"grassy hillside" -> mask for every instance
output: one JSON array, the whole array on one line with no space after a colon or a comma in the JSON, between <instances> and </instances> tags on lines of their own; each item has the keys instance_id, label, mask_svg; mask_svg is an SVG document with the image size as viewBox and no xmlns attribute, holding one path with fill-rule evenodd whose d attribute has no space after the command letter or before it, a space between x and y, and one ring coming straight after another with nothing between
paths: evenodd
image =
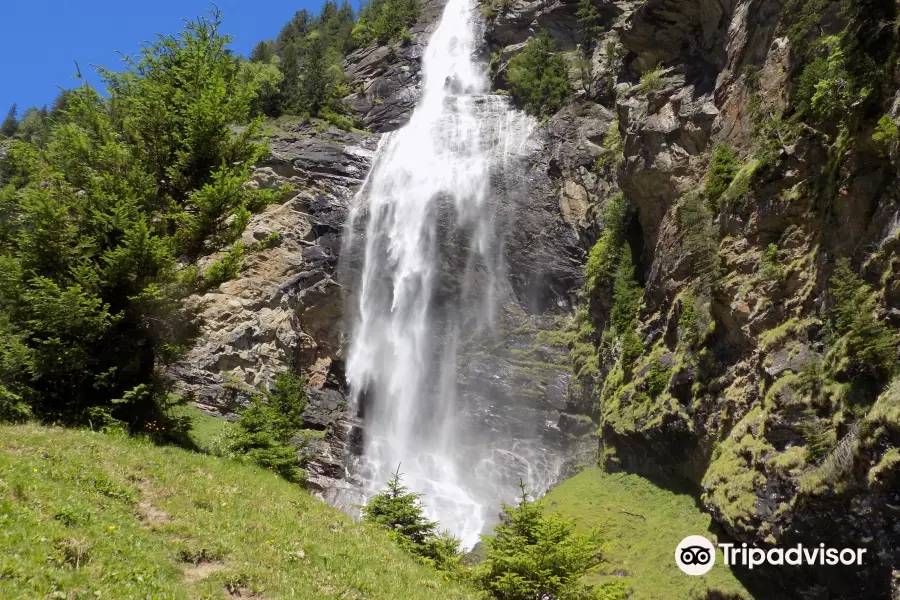
<instances>
[{"instance_id":1,"label":"grassy hillside","mask_svg":"<svg viewBox=\"0 0 900 600\"><path fill-rule=\"evenodd\" d=\"M656 486L642 477L623 473L609 474L598 468L589 468L552 490L546 497L547 506L567 517L575 517L580 528L590 528L607 524L608 547L604 554L606 560L597 571L588 575L590 583L601 584L622 575L633 590L629 600L669 598L705 598L708 591L715 590L736 598L751 598L727 567L718 562L709 574L699 577L689 576L680 571L673 560L676 545L687 535L696 534L714 538L709 531L711 518L697 508L691 495L674 493Z\"/></svg>"},{"instance_id":2,"label":"grassy hillside","mask_svg":"<svg viewBox=\"0 0 900 600\"><path fill-rule=\"evenodd\" d=\"M266 470L169 447L158 447L134 438L28 425L0 427L0 586L3 600L56 598L71 599L224 599L248 596L266 600L282 598L369 600L472 599L470 591L417 564L382 532L355 522Z\"/></svg>"}]
</instances>

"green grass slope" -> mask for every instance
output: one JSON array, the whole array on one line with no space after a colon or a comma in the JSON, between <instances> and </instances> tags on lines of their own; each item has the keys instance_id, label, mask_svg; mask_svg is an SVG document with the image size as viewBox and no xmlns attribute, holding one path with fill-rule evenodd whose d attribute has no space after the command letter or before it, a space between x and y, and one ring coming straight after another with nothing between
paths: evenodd
<instances>
[{"instance_id":1,"label":"green grass slope","mask_svg":"<svg viewBox=\"0 0 900 600\"><path fill-rule=\"evenodd\" d=\"M752 598L729 570L720 560L708 574L697 577L684 574L675 564L674 551L679 542L688 535L695 534L715 539L709 530L712 518L699 509L690 495L677 493L658 487L640 476L621 473L609 474L596 467L587 469L550 491L545 500L549 509L559 511L563 516L576 518L580 529L607 525L606 536L608 544L601 567L587 576L589 583L600 584L608 582L621 575L633 591L628 600L705 598L712 591L721 592L719 597ZM643 516L634 516L623 511Z\"/></svg>"},{"instance_id":2,"label":"green grass slope","mask_svg":"<svg viewBox=\"0 0 900 600\"><path fill-rule=\"evenodd\" d=\"M255 467L122 436L28 425L0 427L0 599L225 599L243 597L271 600L280 598L361 600L466 599L474 597L467 589L416 563L381 531L355 522L271 473Z\"/></svg>"}]
</instances>

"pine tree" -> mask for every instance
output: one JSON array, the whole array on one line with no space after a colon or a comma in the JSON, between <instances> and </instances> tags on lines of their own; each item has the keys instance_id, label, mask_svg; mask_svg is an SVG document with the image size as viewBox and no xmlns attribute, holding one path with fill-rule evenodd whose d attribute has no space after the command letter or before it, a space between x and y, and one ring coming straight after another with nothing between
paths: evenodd
<instances>
[{"instance_id":1,"label":"pine tree","mask_svg":"<svg viewBox=\"0 0 900 600\"><path fill-rule=\"evenodd\" d=\"M274 46L276 45L271 41L260 41L253 49L250 54L248 60L252 62L265 63L269 63L275 54Z\"/></svg>"},{"instance_id":2,"label":"pine tree","mask_svg":"<svg viewBox=\"0 0 900 600\"><path fill-rule=\"evenodd\" d=\"M556 52L556 44L545 31L530 39L522 51L510 60L507 71L507 79L512 93L522 104L525 110L531 114L541 116L548 116L557 112L572 93L568 72L568 66L563 56Z\"/></svg>"},{"instance_id":3,"label":"pine tree","mask_svg":"<svg viewBox=\"0 0 900 600\"><path fill-rule=\"evenodd\" d=\"M585 56L589 56L593 50L600 35L604 30L600 13L593 1L594 0L580 0L578 9L576 14L583 37L582 51Z\"/></svg>"},{"instance_id":4,"label":"pine tree","mask_svg":"<svg viewBox=\"0 0 900 600\"><path fill-rule=\"evenodd\" d=\"M18 128L17 111L17 105L13 104L9 110L6 117L0 125L0 135L8 138L13 136L16 132Z\"/></svg>"},{"instance_id":5,"label":"pine tree","mask_svg":"<svg viewBox=\"0 0 900 600\"><path fill-rule=\"evenodd\" d=\"M529 500L524 484L520 484L521 498L517 507L504 505L503 509L507 516L494 528L493 535L483 537L486 547L485 558L475 569L475 580L495 598L505 600L530 600L552 598L559 600L579 600L596 597L591 587L581 582L581 578L589 569L600 561L603 542L601 534L597 529L586 535L575 533L575 521L547 511L539 503Z\"/></svg>"},{"instance_id":6,"label":"pine tree","mask_svg":"<svg viewBox=\"0 0 900 600\"><path fill-rule=\"evenodd\" d=\"M363 507L364 521L375 524L396 534L402 538L402 542L408 545L420 546L437 533L437 523L424 517L424 510L421 500L422 494L411 492L401 482L402 476L398 470L392 474L386 485L386 489L373 496L367 505Z\"/></svg>"},{"instance_id":7,"label":"pine tree","mask_svg":"<svg viewBox=\"0 0 900 600\"><path fill-rule=\"evenodd\" d=\"M424 515L424 508L421 502L422 494L411 492L401 482L402 476L397 468L388 481L386 488L371 498L368 504L362 508L365 522L374 524L388 531L402 547L438 569L451 571L459 567L461 558L460 541L449 533L438 529L438 523L427 519Z\"/></svg>"},{"instance_id":8,"label":"pine tree","mask_svg":"<svg viewBox=\"0 0 900 600\"><path fill-rule=\"evenodd\" d=\"M872 289L851 268L848 258L841 258L830 281L831 285L830 289L834 302L831 314L834 330L846 344L846 355L848 363L847 373L854 379L870 379L876 383L884 382L897 368L897 352L898 340L895 332L877 318L878 306Z\"/></svg>"}]
</instances>

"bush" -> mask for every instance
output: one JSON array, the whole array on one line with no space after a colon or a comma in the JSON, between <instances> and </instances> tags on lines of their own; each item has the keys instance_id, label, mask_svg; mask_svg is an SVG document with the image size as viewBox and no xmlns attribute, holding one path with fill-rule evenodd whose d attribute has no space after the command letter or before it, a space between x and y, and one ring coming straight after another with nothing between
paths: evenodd
<instances>
[{"instance_id":1,"label":"bush","mask_svg":"<svg viewBox=\"0 0 900 600\"><path fill-rule=\"evenodd\" d=\"M784 268L781 262L780 252L775 244L770 243L767 248L762 257L759 273L761 278L765 281L772 282L780 281L784 276Z\"/></svg>"},{"instance_id":2,"label":"bush","mask_svg":"<svg viewBox=\"0 0 900 600\"><path fill-rule=\"evenodd\" d=\"M618 120L613 120L605 131L604 135L602 148L603 152L595 161L594 166L594 170L600 172L607 167L615 169L621 164L624 159L623 152L624 144L619 127Z\"/></svg>"},{"instance_id":3,"label":"bush","mask_svg":"<svg viewBox=\"0 0 900 600\"><path fill-rule=\"evenodd\" d=\"M694 272L696 276L695 292L704 298L708 298L712 286L719 275L718 248L718 236L713 224L712 216L700 193L690 193L685 196L679 209L679 221L681 226L682 248L684 253L692 257Z\"/></svg>"},{"instance_id":4,"label":"bush","mask_svg":"<svg viewBox=\"0 0 900 600\"><path fill-rule=\"evenodd\" d=\"M521 502L515 507L504 505L505 519L494 528L494 535L483 537L486 548L484 561L475 568L474 577L478 584L498 600L532 600L550 598L561 600L581 600L594 597L594 590L581 581L582 576L600 561L603 542L600 530L595 530L586 535L575 533L575 521L557 514L546 513L540 504L529 500L523 484L519 484L522 489Z\"/></svg>"},{"instance_id":5,"label":"bush","mask_svg":"<svg viewBox=\"0 0 900 600\"><path fill-rule=\"evenodd\" d=\"M869 59L864 54L856 58L867 64L853 65L845 47L845 40L840 36L826 36L816 41L811 51L811 58L802 71L798 79L795 99L796 113L800 116L811 116L826 122L840 122L846 120L854 104L866 98L873 90L872 83L853 76L853 69L867 71Z\"/></svg>"},{"instance_id":6,"label":"bush","mask_svg":"<svg viewBox=\"0 0 900 600\"><path fill-rule=\"evenodd\" d=\"M896 120L888 114L884 114L879 120L873 133L872 138L875 142L889 147L895 144L900 137L900 129Z\"/></svg>"},{"instance_id":7,"label":"bush","mask_svg":"<svg viewBox=\"0 0 900 600\"><path fill-rule=\"evenodd\" d=\"M645 383L647 391L651 398L656 398L662 394L668 387L671 376L671 370L664 367L659 359L654 359L645 379Z\"/></svg>"},{"instance_id":8,"label":"bush","mask_svg":"<svg viewBox=\"0 0 900 600\"><path fill-rule=\"evenodd\" d=\"M87 84L61 95L36 135L13 142L6 161L13 176L0 193L0 336L7 349L1 361L22 366L14 371L0 366L4 411L19 419L26 407L37 418L78 425L103 414L132 431L168 432L178 436L178 423L165 416L170 398L160 371L177 358L197 330L182 300L190 291L179 265L234 241L237 227L272 196L270 192L245 188L251 166L267 150L257 140L260 121L247 122L255 87L238 76L239 65L227 47L230 39L220 33L220 14L189 22L177 36L163 36L145 46L138 57L128 59L125 73L99 72L110 94L107 99ZM236 135L233 124L247 125Z\"/></svg>"},{"instance_id":9,"label":"bush","mask_svg":"<svg viewBox=\"0 0 900 600\"><path fill-rule=\"evenodd\" d=\"M206 287L215 287L236 277L242 269L245 255L245 249L243 243L238 240L223 257L215 262L206 269L203 274L204 283Z\"/></svg>"},{"instance_id":10,"label":"bush","mask_svg":"<svg viewBox=\"0 0 900 600\"><path fill-rule=\"evenodd\" d=\"M289 481L300 483L306 478L298 448L290 443L302 426L302 414L307 402L304 379L288 371L277 375L273 388L267 394L254 394L249 405L241 410L233 428L227 431L221 443L221 453L232 458L246 459L264 468L274 471Z\"/></svg>"},{"instance_id":11,"label":"bush","mask_svg":"<svg viewBox=\"0 0 900 600\"><path fill-rule=\"evenodd\" d=\"M830 291L834 301L831 311L832 322L835 333L846 341L846 357L848 361L848 373L853 379L868 378L877 383L885 382L896 370L897 340L896 333L877 317L878 306L872 288L851 270L848 258L840 258L831 281Z\"/></svg>"},{"instance_id":12,"label":"bush","mask_svg":"<svg viewBox=\"0 0 900 600\"><path fill-rule=\"evenodd\" d=\"M604 281L612 280L616 267L621 247L624 242L624 225L627 209L627 201L620 191L606 199L603 208L603 228L600 236L590 251L584 269L588 290L593 290Z\"/></svg>"},{"instance_id":13,"label":"bush","mask_svg":"<svg viewBox=\"0 0 900 600\"><path fill-rule=\"evenodd\" d=\"M615 332L621 338L622 348L621 362L626 378L630 379L633 364L643 351L643 345L636 333L638 313L640 302L643 292L635 277L635 271L632 260L630 245L624 244L615 277L613 292L613 304L610 314L610 324Z\"/></svg>"},{"instance_id":14,"label":"bush","mask_svg":"<svg viewBox=\"0 0 900 600\"><path fill-rule=\"evenodd\" d=\"M572 94L567 65L564 57L556 52L556 44L546 32L541 32L528 41L523 50L509 61L506 77L512 94L529 114L537 116L549 116L557 112Z\"/></svg>"},{"instance_id":15,"label":"bush","mask_svg":"<svg viewBox=\"0 0 900 600\"><path fill-rule=\"evenodd\" d=\"M580 0L578 9L576 13L579 25L583 38L583 44L582 51L585 56L589 56L593 49L599 36L603 33L604 29L602 22L601 16L593 0Z\"/></svg>"},{"instance_id":16,"label":"bush","mask_svg":"<svg viewBox=\"0 0 900 600\"><path fill-rule=\"evenodd\" d=\"M378 526L388 531L402 547L437 569L451 571L459 567L462 554L459 547L461 542L447 532L438 531L438 524L425 518L421 500L422 494L410 492L402 484L399 469L393 474L387 483L387 487L369 500L368 504L362 507L364 521Z\"/></svg>"},{"instance_id":17,"label":"bush","mask_svg":"<svg viewBox=\"0 0 900 600\"><path fill-rule=\"evenodd\" d=\"M662 78L664 70L661 65L657 65L657 66L642 73L640 78L640 82L637 88L637 94L646 95L663 89L664 85Z\"/></svg>"},{"instance_id":18,"label":"bush","mask_svg":"<svg viewBox=\"0 0 900 600\"><path fill-rule=\"evenodd\" d=\"M724 142L716 145L711 159L707 176L705 192L708 204L712 207L717 207L720 198L730 186L740 168L740 161L731 146Z\"/></svg>"}]
</instances>

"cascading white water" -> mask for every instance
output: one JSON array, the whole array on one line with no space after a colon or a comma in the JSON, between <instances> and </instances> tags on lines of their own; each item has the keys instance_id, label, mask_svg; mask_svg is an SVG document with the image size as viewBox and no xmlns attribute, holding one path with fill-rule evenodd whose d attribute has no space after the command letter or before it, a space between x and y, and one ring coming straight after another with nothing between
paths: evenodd
<instances>
[{"instance_id":1,"label":"cascading white water","mask_svg":"<svg viewBox=\"0 0 900 600\"><path fill-rule=\"evenodd\" d=\"M477 445L460 416L457 385L458 354L463 337L475 329L492 327L500 296L509 288L504 268L502 240L496 229L496 200L491 193L491 176L524 151L536 126L535 120L509 108L505 97L486 95L486 68L476 60L476 26L473 0L450 0L423 56L423 94L408 125L382 139L371 175L354 202L348 229L347 253L362 257L353 286L356 298L347 363L347 375L353 402L364 409L365 431L364 455L358 469L370 493L380 488L399 464L407 486L425 495L426 512L472 547L502 501L510 501L518 476L534 483L540 476L516 447L497 449L488 443ZM497 475L498 457L521 466L514 477Z\"/></svg>"}]
</instances>

